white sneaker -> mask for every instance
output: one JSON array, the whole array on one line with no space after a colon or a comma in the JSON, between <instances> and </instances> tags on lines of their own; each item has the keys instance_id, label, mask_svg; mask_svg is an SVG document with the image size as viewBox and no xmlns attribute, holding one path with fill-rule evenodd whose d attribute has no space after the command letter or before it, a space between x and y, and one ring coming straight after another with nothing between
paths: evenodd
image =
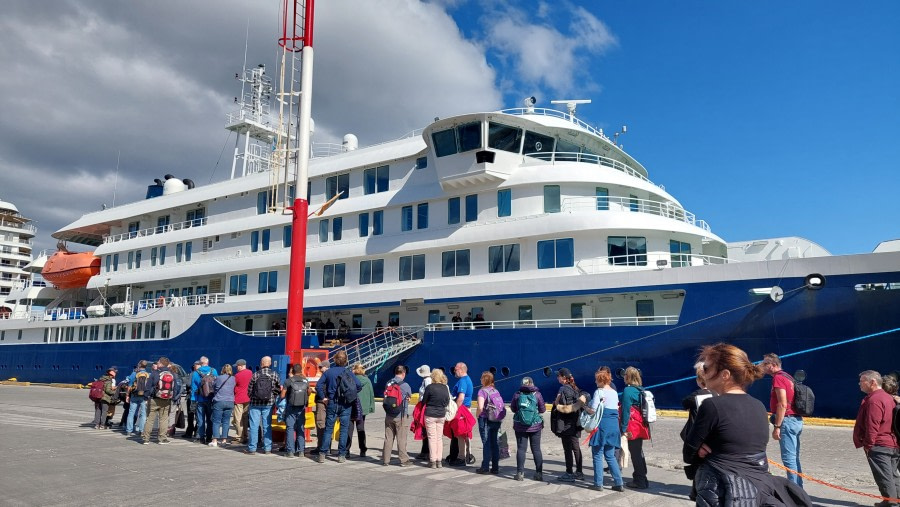
<instances>
[{"instance_id":1,"label":"white sneaker","mask_svg":"<svg viewBox=\"0 0 900 507\"><path fill-rule=\"evenodd\" d=\"M217 442L215 441L211 441L208 445L208 446L213 447L218 447Z\"/></svg>"}]
</instances>

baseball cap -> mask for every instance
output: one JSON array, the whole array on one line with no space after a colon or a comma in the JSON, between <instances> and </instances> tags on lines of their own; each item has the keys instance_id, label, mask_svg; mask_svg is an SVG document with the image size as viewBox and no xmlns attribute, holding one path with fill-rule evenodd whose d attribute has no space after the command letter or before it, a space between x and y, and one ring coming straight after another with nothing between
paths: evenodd
<instances>
[{"instance_id":1,"label":"baseball cap","mask_svg":"<svg viewBox=\"0 0 900 507\"><path fill-rule=\"evenodd\" d=\"M572 377L572 375L569 369L564 367L558 370L558 376L567 377Z\"/></svg>"},{"instance_id":2,"label":"baseball cap","mask_svg":"<svg viewBox=\"0 0 900 507\"><path fill-rule=\"evenodd\" d=\"M246 366L247 363L245 359L238 359L235 363L236 366Z\"/></svg>"},{"instance_id":3,"label":"baseball cap","mask_svg":"<svg viewBox=\"0 0 900 507\"><path fill-rule=\"evenodd\" d=\"M111 366L106 369L107 372L114 371L118 372L117 371L117 367L115 366Z\"/></svg>"}]
</instances>

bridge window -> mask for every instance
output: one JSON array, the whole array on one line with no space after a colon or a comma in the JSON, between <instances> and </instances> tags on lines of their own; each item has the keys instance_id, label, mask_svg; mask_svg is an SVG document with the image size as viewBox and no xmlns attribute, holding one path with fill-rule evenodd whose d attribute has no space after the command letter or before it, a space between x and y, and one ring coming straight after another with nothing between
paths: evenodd
<instances>
[{"instance_id":1,"label":"bridge window","mask_svg":"<svg viewBox=\"0 0 900 507\"><path fill-rule=\"evenodd\" d=\"M505 151L516 153L520 151L522 136L522 129L492 122L489 122L488 147Z\"/></svg>"},{"instance_id":2,"label":"bridge window","mask_svg":"<svg viewBox=\"0 0 900 507\"><path fill-rule=\"evenodd\" d=\"M490 246L488 251L489 255L489 272L493 273L519 271L520 267L519 256L519 244L508 244L510 245Z\"/></svg>"},{"instance_id":3,"label":"bridge window","mask_svg":"<svg viewBox=\"0 0 900 507\"><path fill-rule=\"evenodd\" d=\"M615 265L646 266L647 260L646 237L630 237L608 236L608 263Z\"/></svg>"},{"instance_id":4,"label":"bridge window","mask_svg":"<svg viewBox=\"0 0 900 507\"><path fill-rule=\"evenodd\" d=\"M563 239L539 241L537 245L538 263L538 269L545 269L565 267L570 267L574 266L574 238Z\"/></svg>"},{"instance_id":5,"label":"bridge window","mask_svg":"<svg viewBox=\"0 0 900 507\"><path fill-rule=\"evenodd\" d=\"M523 154L527 155L535 153L544 153L553 151L554 143L554 138L549 136L544 135L529 131L526 131L523 149ZM551 155L548 153L537 158L549 160Z\"/></svg>"},{"instance_id":6,"label":"bridge window","mask_svg":"<svg viewBox=\"0 0 900 507\"><path fill-rule=\"evenodd\" d=\"M481 147L481 122L472 122L449 129L432 133L432 140L437 158L478 149Z\"/></svg>"}]
</instances>

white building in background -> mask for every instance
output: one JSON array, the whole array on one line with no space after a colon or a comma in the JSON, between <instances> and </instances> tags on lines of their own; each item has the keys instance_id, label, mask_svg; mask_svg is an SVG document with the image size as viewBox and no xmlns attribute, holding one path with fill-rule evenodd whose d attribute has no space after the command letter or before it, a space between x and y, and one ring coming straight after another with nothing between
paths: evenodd
<instances>
[{"instance_id":1,"label":"white building in background","mask_svg":"<svg viewBox=\"0 0 900 507\"><path fill-rule=\"evenodd\" d=\"M0 305L1 307L14 286L20 286L29 280L32 275L24 269L32 260L32 239L35 235L36 230L29 219L21 215L15 205L0 199Z\"/></svg>"}]
</instances>

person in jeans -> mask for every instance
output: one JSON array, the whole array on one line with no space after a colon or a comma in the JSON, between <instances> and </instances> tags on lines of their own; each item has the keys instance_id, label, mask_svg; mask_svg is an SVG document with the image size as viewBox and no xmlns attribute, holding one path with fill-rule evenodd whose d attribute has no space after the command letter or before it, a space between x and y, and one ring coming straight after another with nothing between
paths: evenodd
<instances>
[{"instance_id":1,"label":"person in jeans","mask_svg":"<svg viewBox=\"0 0 900 507\"><path fill-rule=\"evenodd\" d=\"M499 474L499 459L500 453L498 439L499 430L502 420L492 421L488 418L489 412L485 410L488 400L494 399L496 403L503 403L494 385L494 375L488 371L484 371L480 377L482 387L478 392L477 398L478 402L476 414L481 439L483 446L483 454L481 466L475 473L482 474ZM501 404L500 409L505 410Z\"/></svg>"},{"instance_id":2,"label":"person in jeans","mask_svg":"<svg viewBox=\"0 0 900 507\"><path fill-rule=\"evenodd\" d=\"M410 465L410 460L407 451L407 438L410 425L408 407L409 400L412 394L410 385L405 382L406 368L402 365L397 365L394 370L394 378L389 382L400 386L403 399L400 404L400 411L398 415L385 414L385 436L382 461L385 466L390 464L394 441L397 440L398 454L401 468Z\"/></svg>"},{"instance_id":3,"label":"person in jeans","mask_svg":"<svg viewBox=\"0 0 900 507\"><path fill-rule=\"evenodd\" d=\"M212 395L204 396L201 391L201 383L204 376L211 375L215 377L219 376L216 370L208 365L209 361L207 357L204 356L200 358L200 366L193 372L191 382L192 399L196 402L196 414L197 420L196 424L197 432L195 440L199 440L202 443L207 443L211 440L212 432L211 422L212 416L211 410L212 400Z\"/></svg>"},{"instance_id":4,"label":"person in jeans","mask_svg":"<svg viewBox=\"0 0 900 507\"><path fill-rule=\"evenodd\" d=\"M260 426L263 431L263 451L265 455L271 453L272 441L272 427L271 414L273 406L281 390L280 378L271 368L272 360L270 356L265 356L261 359L259 370L252 375L248 388L250 396L249 419L249 438L248 447L244 450L244 454L255 454L258 446Z\"/></svg>"},{"instance_id":5,"label":"person in jeans","mask_svg":"<svg viewBox=\"0 0 900 507\"><path fill-rule=\"evenodd\" d=\"M151 433L155 425L158 425L158 444L169 444L166 428L171 402L172 391L175 387L174 375L169 369L170 360L166 357L160 357L157 363L159 367L151 373L149 380L151 388L148 404L148 418L145 424L142 436L142 442L145 446L149 444ZM160 382L160 378L164 375L172 375L172 390L167 394L160 392L159 388Z\"/></svg>"},{"instance_id":6,"label":"person in jeans","mask_svg":"<svg viewBox=\"0 0 900 507\"><path fill-rule=\"evenodd\" d=\"M436 369L429 374L431 382L425 387L422 401L425 406L425 426L427 435L426 439L428 443L429 463L430 468L442 468L441 459L443 452L443 429L447 410L450 400L450 393L446 377L442 370Z\"/></svg>"},{"instance_id":7,"label":"person in jeans","mask_svg":"<svg viewBox=\"0 0 900 507\"><path fill-rule=\"evenodd\" d=\"M632 481L625 486L632 489L649 489L646 461L643 452L643 440L650 438L648 426L643 420L641 413L642 378L640 372L637 368L629 366L625 371L625 381L627 385L623 390L621 403L622 409L620 420L620 432L628 438L628 449L633 465Z\"/></svg>"},{"instance_id":8,"label":"person in jeans","mask_svg":"<svg viewBox=\"0 0 900 507\"><path fill-rule=\"evenodd\" d=\"M303 372L303 364L293 364L291 375L282 390L282 395L286 401L284 412L285 432L285 457L291 458L301 456L305 449L305 438L304 431L309 388L309 383ZM302 402L302 406L293 403L294 398L303 398L296 400ZM294 396L294 391L298 391L298 395ZM302 391L308 393L301 396Z\"/></svg>"},{"instance_id":9,"label":"person in jeans","mask_svg":"<svg viewBox=\"0 0 900 507\"><path fill-rule=\"evenodd\" d=\"M770 405L771 419L774 426L772 438L779 442L783 466L793 470L802 473L802 467L800 461L800 438L803 428L803 418L795 412L794 401L795 392L793 378L782 370L782 362L775 353L765 354L762 364L765 373L773 378L770 399ZM802 477L787 471L787 479L802 487L803 483Z\"/></svg>"},{"instance_id":10,"label":"person in jeans","mask_svg":"<svg viewBox=\"0 0 900 507\"><path fill-rule=\"evenodd\" d=\"M192 383L193 375L201 365L199 360L193 363L191 375L188 379L185 387L187 402L187 426L181 438L192 439L197 435L196 416L197 408Z\"/></svg>"},{"instance_id":11,"label":"person in jeans","mask_svg":"<svg viewBox=\"0 0 900 507\"><path fill-rule=\"evenodd\" d=\"M129 389L127 417L125 434L128 435L142 433L146 419L147 400L152 386L149 384L149 372L147 367L148 363L146 360L140 360L135 369L127 378L130 389ZM145 383L144 391L140 393L135 390L138 373L146 374L148 377Z\"/></svg>"},{"instance_id":12,"label":"person in jeans","mask_svg":"<svg viewBox=\"0 0 900 507\"><path fill-rule=\"evenodd\" d=\"M589 408L592 414L602 410L602 415L596 431L592 434L589 442L591 447L594 474L593 483L589 489L598 490L603 490L603 479L604 459L614 482L613 491L624 492L623 480L615 452L620 446L620 435L618 425L618 394L612 386L612 379L609 367L601 367L595 374L595 381L597 388L592 397Z\"/></svg>"},{"instance_id":13,"label":"person in jeans","mask_svg":"<svg viewBox=\"0 0 900 507\"><path fill-rule=\"evenodd\" d=\"M234 394L234 408L232 414L232 425L235 429L235 437L232 443L241 443L246 444L248 436L247 431L249 416L249 404L250 400L248 391L249 385L253 372L247 368L246 360L242 359L238 359L235 363L236 372L234 375L235 379Z\"/></svg>"},{"instance_id":14,"label":"person in jeans","mask_svg":"<svg viewBox=\"0 0 900 507\"><path fill-rule=\"evenodd\" d=\"M513 418L513 428L517 443L517 452L516 457L517 471L515 477L516 481L523 481L526 456L529 444L535 465L535 472L532 478L537 481L543 481L542 470L543 461L541 447L541 438L544 425L542 414L546 411L546 404L539 389L535 386L531 377L523 377L521 387L513 396L510 406L511 411L515 414Z\"/></svg>"},{"instance_id":15,"label":"person in jeans","mask_svg":"<svg viewBox=\"0 0 900 507\"><path fill-rule=\"evenodd\" d=\"M317 463L324 463L325 459L329 452L331 444L331 437L336 419L340 422L338 457L338 463L346 462L347 442L347 437L351 412L353 403L343 399L337 399L339 378L347 369L348 359L345 351L341 350L334 354L334 367L328 368L321 376L317 386L317 391L322 397L322 403L326 408L325 412L326 416L325 425L317 459ZM358 393L361 388L358 380L352 375Z\"/></svg>"},{"instance_id":16,"label":"person in jeans","mask_svg":"<svg viewBox=\"0 0 900 507\"><path fill-rule=\"evenodd\" d=\"M856 448L863 448L875 481L882 497L895 499L900 497L900 481L896 475L900 458L897 439L892 430L893 412L895 405L894 399L883 388L883 377L877 372L869 370L861 373L859 377L859 388L866 394L859 409L853 432L853 441ZM886 501L882 501L875 506L888 506L897 504Z\"/></svg>"},{"instance_id":17,"label":"person in jeans","mask_svg":"<svg viewBox=\"0 0 900 507\"><path fill-rule=\"evenodd\" d=\"M215 389L215 393L212 400L212 437L208 445L211 447L216 447L220 444L225 445L227 441L230 420L234 406L234 391L235 379L232 373L232 366L226 363L222 368L221 374L216 378Z\"/></svg>"},{"instance_id":18,"label":"person in jeans","mask_svg":"<svg viewBox=\"0 0 900 507\"><path fill-rule=\"evenodd\" d=\"M117 371L117 367L112 366L107 369L106 374L98 379L104 381L104 393L102 399L94 402L95 410L93 425L95 429L103 429L105 425L105 418L112 400L116 395L116 385L115 378Z\"/></svg>"}]
</instances>

